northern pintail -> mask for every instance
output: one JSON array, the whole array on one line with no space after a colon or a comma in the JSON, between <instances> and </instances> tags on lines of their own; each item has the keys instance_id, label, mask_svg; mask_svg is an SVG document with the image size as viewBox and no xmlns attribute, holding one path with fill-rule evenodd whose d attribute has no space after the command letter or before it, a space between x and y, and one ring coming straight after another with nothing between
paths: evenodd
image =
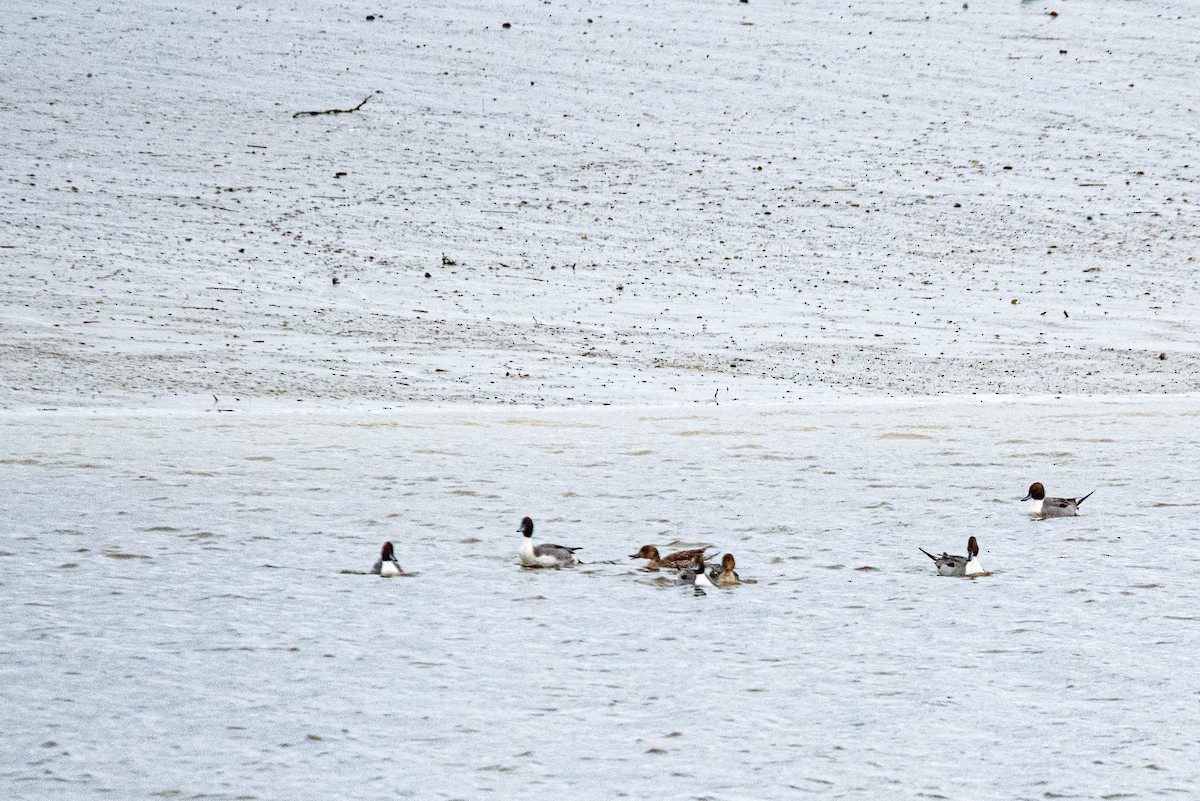
<instances>
[{"instance_id":1,"label":"northern pintail","mask_svg":"<svg viewBox=\"0 0 1200 801\"><path fill-rule=\"evenodd\" d=\"M523 566L530 567L571 567L580 563L574 552L580 547L567 547L554 544L540 544L535 546L532 541L533 527L533 522L530 517L524 517L518 530L522 532L523 538L520 550L520 559Z\"/></svg>"},{"instance_id":2,"label":"northern pintail","mask_svg":"<svg viewBox=\"0 0 1200 801\"><path fill-rule=\"evenodd\" d=\"M680 584L689 585L694 587L696 594L705 594L705 588L714 588L715 586L703 570L703 563L696 566L683 569L679 575Z\"/></svg>"},{"instance_id":3,"label":"northern pintail","mask_svg":"<svg viewBox=\"0 0 1200 801\"><path fill-rule=\"evenodd\" d=\"M394 555L393 545L390 541L384 543L381 550L380 559L375 562L371 570L371 574L376 574L382 577L390 577L400 575L403 571Z\"/></svg>"},{"instance_id":4,"label":"northern pintail","mask_svg":"<svg viewBox=\"0 0 1200 801\"><path fill-rule=\"evenodd\" d=\"M712 568L709 575L710 579L719 587L724 587L733 586L741 582L735 569L735 557L730 553L726 553L722 558L721 568Z\"/></svg>"},{"instance_id":5,"label":"northern pintail","mask_svg":"<svg viewBox=\"0 0 1200 801\"><path fill-rule=\"evenodd\" d=\"M1035 482L1030 486L1028 494L1021 500L1030 502L1029 515L1040 518L1071 516L1077 516L1079 507L1095 490L1080 498L1066 498L1046 497L1045 490L1041 482Z\"/></svg>"},{"instance_id":6,"label":"northern pintail","mask_svg":"<svg viewBox=\"0 0 1200 801\"><path fill-rule=\"evenodd\" d=\"M968 556L951 555L945 552L940 556L935 556L922 549L918 549L934 561L938 574L942 576L948 576L961 577L979 575L985 572L978 559L979 547L975 536L970 536L967 547Z\"/></svg>"},{"instance_id":7,"label":"northern pintail","mask_svg":"<svg viewBox=\"0 0 1200 801\"><path fill-rule=\"evenodd\" d=\"M661 568L674 569L681 569L692 565L698 557L703 558L704 552L709 547L685 550L673 553L665 557L660 557L658 549L652 545L644 545L636 554L630 555L630 559L645 559L649 560L646 566L646 571L657 571Z\"/></svg>"}]
</instances>

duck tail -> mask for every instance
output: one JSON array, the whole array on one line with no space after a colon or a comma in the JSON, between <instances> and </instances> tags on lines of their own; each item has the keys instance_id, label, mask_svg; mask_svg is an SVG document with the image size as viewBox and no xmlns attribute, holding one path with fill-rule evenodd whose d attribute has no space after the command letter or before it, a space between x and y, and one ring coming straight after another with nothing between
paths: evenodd
<instances>
[{"instance_id":1,"label":"duck tail","mask_svg":"<svg viewBox=\"0 0 1200 801\"><path fill-rule=\"evenodd\" d=\"M933 561L937 562L938 558L921 548L918 549L927 556Z\"/></svg>"},{"instance_id":2,"label":"duck tail","mask_svg":"<svg viewBox=\"0 0 1200 801\"><path fill-rule=\"evenodd\" d=\"M1081 505L1089 496L1093 494L1097 490L1093 490L1086 495L1076 501L1076 506Z\"/></svg>"}]
</instances>

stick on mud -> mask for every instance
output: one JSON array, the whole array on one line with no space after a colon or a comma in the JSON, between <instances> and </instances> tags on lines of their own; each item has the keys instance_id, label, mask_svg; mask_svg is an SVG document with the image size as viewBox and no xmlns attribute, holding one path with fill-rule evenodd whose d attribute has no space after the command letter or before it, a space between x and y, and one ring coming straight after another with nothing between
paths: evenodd
<instances>
[{"instance_id":1,"label":"stick on mud","mask_svg":"<svg viewBox=\"0 0 1200 801\"><path fill-rule=\"evenodd\" d=\"M358 104L352 108L344 109L331 109L320 111L303 111L295 112L292 116L296 118L304 116L318 116L323 115L346 114L355 112L362 108L372 95L368 95Z\"/></svg>"}]
</instances>

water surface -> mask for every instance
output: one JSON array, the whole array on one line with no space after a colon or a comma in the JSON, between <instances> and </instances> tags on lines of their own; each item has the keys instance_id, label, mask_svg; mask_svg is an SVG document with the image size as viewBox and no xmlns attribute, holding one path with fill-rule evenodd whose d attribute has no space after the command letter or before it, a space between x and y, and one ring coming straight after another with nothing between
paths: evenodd
<instances>
[{"instance_id":1,"label":"water surface","mask_svg":"<svg viewBox=\"0 0 1200 801\"><path fill-rule=\"evenodd\" d=\"M12 413L0 418L6 515L0 542L0 638L6 654L0 665L0 789L5 797L361 798L618 797L701 799L826 797L1003 799L1188 797L1198 791L1196 512L1197 405L1190 400L954 402L569 411L457 409L284 415ZM640 571L628 555L642 545L709 543L736 554L745 586L700 597ZM587 565L567 572L519 569L517 522L528 513L537 523L536 539L580 546ZM1033 479L1069 496L1097 489L1079 519L1031 522L1019 500ZM991 576L975 580L939 579L918 549L961 551L974 533ZM410 576L389 580L363 575L387 538Z\"/></svg>"}]
</instances>

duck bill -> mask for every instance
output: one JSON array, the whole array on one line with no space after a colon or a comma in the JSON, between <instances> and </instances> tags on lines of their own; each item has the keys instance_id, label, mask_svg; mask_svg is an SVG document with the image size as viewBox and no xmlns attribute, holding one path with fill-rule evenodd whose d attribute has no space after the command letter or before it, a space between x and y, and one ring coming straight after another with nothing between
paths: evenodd
<instances>
[{"instance_id":1,"label":"duck bill","mask_svg":"<svg viewBox=\"0 0 1200 801\"><path fill-rule=\"evenodd\" d=\"M1022 499L1023 503L1024 501L1028 501L1032 499L1032 495L1027 493L1027 495Z\"/></svg>"}]
</instances>

